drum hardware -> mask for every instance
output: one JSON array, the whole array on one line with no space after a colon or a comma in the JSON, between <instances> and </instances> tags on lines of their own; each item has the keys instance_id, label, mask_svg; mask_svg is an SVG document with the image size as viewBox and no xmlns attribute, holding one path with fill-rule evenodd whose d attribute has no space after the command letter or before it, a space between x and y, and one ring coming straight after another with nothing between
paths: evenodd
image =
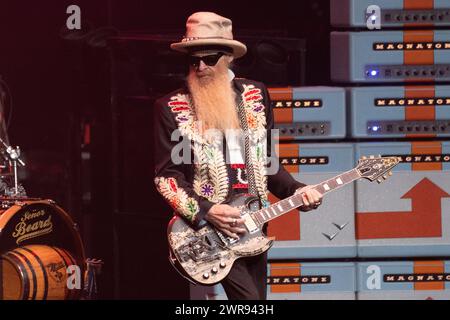
<instances>
[{"instance_id":1,"label":"drum hardware","mask_svg":"<svg viewBox=\"0 0 450 320\"><path fill-rule=\"evenodd\" d=\"M104 263L102 260L96 259L89 259L89 257L86 261L87 269L85 283L84 291L85 295L85 299L90 300L95 298L98 293L97 280L97 276L101 274L102 268L102 267Z\"/></svg>"},{"instance_id":2,"label":"drum hardware","mask_svg":"<svg viewBox=\"0 0 450 320\"><path fill-rule=\"evenodd\" d=\"M14 185L13 192L12 196L16 196L20 195L24 192L23 187L19 185L18 180L18 174L17 170L18 166L22 166L24 167L25 165L24 161L20 158L20 148L17 146L14 148L8 145L5 141L0 138L0 143L4 146L6 153L4 153L4 156L9 159L8 160L12 162L13 167Z\"/></svg>"}]
</instances>

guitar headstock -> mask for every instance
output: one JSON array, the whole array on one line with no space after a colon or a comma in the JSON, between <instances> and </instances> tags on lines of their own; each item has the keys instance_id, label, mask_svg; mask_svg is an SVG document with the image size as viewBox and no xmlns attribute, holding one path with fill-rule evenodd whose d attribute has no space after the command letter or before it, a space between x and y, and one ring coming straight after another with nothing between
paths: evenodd
<instances>
[{"instance_id":1,"label":"guitar headstock","mask_svg":"<svg viewBox=\"0 0 450 320\"><path fill-rule=\"evenodd\" d=\"M359 161L356 168L362 178L365 178L371 181L377 180L378 183L382 183L383 179L387 179L387 176L392 174L391 170L399 163L399 159L396 157L383 157L379 156L377 157L373 156L367 157L363 156Z\"/></svg>"}]
</instances>

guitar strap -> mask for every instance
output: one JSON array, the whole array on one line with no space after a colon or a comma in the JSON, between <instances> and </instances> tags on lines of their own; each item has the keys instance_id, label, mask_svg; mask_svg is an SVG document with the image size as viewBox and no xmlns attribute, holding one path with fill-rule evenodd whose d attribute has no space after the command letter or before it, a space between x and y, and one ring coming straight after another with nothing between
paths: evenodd
<instances>
[{"instance_id":1,"label":"guitar strap","mask_svg":"<svg viewBox=\"0 0 450 320\"><path fill-rule=\"evenodd\" d=\"M256 185L255 176L253 165L251 158L250 139L250 132L248 128L247 118L245 112L243 99L241 98L237 108L240 125L242 129L244 136L244 147L245 159L244 159L246 167L247 172L248 188L248 192L254 196L258 196Z\"/></svg>"}]
</instances>

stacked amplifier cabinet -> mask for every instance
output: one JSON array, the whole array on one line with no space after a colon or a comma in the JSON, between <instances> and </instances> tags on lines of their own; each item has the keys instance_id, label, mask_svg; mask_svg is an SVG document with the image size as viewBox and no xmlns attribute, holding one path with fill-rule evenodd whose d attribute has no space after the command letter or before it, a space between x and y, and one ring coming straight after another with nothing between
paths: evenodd
<instances>
[{"instance_id":1,"label":"stacked amplifier cabinet","mask_svg":"<svg viewBox=\"0 0 450 320\"><path fill-rule=\"evenodd\" d=\"M370 258L375 257L444 257L450 255L450 143L446 141L413 141L409 142L389 142L361 143L357 145L356 152L357 156L365 154L376 154L396 156L402 161L394 169L393 176L380 186L370 185L364 181L358 181L356 185L356 235L358 242L358 256Z\"/></svg>"},{"instance_id":2,"label":"stacked amplifier cabinet","mask_svg":"<svg viewBox=\"0 0 450 320\"><path fill-rule=\"evenodd\" d=\"M285 300L354 300L356 288L356 269L354 263L346 262L319 263L279 262L272 261L268 266L268 278L267 299Z\"/></svg>"},{"instance_id":3,"label":"stacked amplifier cabinet","mask_svg":"<svg viewBox=\"0 0 450 320\"><path fill-rule=\"evenodd\" d=\"M350 122L351 128L351 136L355 138L368 138L375 139L383 137L395 138L438 137L450 137L450 85L414 86L393 86L349 88L348 96L351 118Z\"/></svg>"},{"instance_id":4,"label":"stacked amplifier cabinet","mask_svg":"<svg viewBox=\"0 0 450 320\"><path fill-rule=\"evenodd\" d=\"M436 260L427 261L419 260L414 261L392 261L386 262L378 261L366 262L357 264L357 298L362 300L385 299L389 300L412 299L417 300L421 299L428 300L450 300L450 261Z\"/></svg>"},{"instance_id":5,"label":"stacked amplifier cabinet","mask_svg":"<svg viewBox=\"0 0 450 320\"><path fill-rule=\"evenodd\" d=\"M367 83L400 82L441 82L450 81L450 30L404 30L400 31L357 31L331 32L331 77L333 81L342 82Z\"/></svg>"},{"instance_id":6,"label":"stacked amplifier cabinet","mask_svg":"<svg viewBox=\"0 0 450 320\"><path fill-rule=\"evenodd\" d=\"M450 0L331 0L331 23L336 29L330 36L331 58L331 79L338 84L346 83L347 89L347 137L355 143L355 159L369 155L396 156L401 162L393 169L393 176L379 186L360 180L355 183L355 236L357 244L356 268L357 272L357 299L450 299L448 274L450 251L450 144L448 140L450 130Z\"/></svg>"},{"instance_id":7,"label":"stacked amplifier cabinet","mask_svg":"<svg viewBox=\"0 0 450 320\"><path fill-rule=\"evenodd\" d=\"M429 27L450 27L450 3L446 0L331 0L331 22L333 26L343 28L354 28L349 31L331 32L331 79L339 82L370 83L391 82L430 81L442 82L450 80L450 30L433 30ZM389 28L405 28L402 30L389 30Z\"/></svg>"},{"instance_id":8,"label":"stacked amplifier cabinet","mask_svg":"<svg viewBox=\"0 0 450 320\"><path fill-rule=\"evenodd\" d=\"M354 300L356 296L356 268L355 263L349 262L341 262L303 263L292 260L288 262L279 262L273 261L267 264L267 299L273 300ZM218 284L213 286L208 286L190 285L191 299L196 300L223 300L227 299L225 292L222 285Z\"/></svg>"},{"instance_id":9,"label":"stacked amplifier cabinet","mask_svg":"<svg viewBox=\"0 0 450 320\"><path fill-rule=\"evenodd\" d=\"M383 28L399 28L412 26L417 27L424 27L435 26L439 27L446 26L450 26L450 6L448 0L331 0L331 22L333 26L340 27L365 28L378 27Z\"/></svg>"},{"instance_id":10,"label":"stacked amplifier cabinet","mask_svg":"<svg viewBox=\"0 0 450 320\"><path fill-rule=\"evenodd\" d=\"M317 209L308 213L300 213L296 209L270 222L268 228L268 235L277 238L268 255L269 259L307 259L348 258L356 256L356 249L354 215L354 192L353 185L347 185L328 194L322 205ZM352 144L334 143L315 144L297 143L284 143L279 145L278 155L281 163L285 168L289 172L299 181L306 184L316 184L329 179L353 168L354 160L354 150ZM273 204L277 199L271 194L270 199Z\"/></svg>"},{"instance_id":11,"label":"stacked amplifier cabinet","mask_svg":"<svg viewBox=\"0 0 450 320\"><path fill-rule=\"evenodd\" d=\"M345 96L345 92L344 88L327 87L293 87L288 88L269 88L269 92L272 103L274 115L275 128L279 130L280 140L287 140L299 139L304 140L343 139L346 135L346 121L345 117L346 111Z\"/></svg>"}]
</instances>

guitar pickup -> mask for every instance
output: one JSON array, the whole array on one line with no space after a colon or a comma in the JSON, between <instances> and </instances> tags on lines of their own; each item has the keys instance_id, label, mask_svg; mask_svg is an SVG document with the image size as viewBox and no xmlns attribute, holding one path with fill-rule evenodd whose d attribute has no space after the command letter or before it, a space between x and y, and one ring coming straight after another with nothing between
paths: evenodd
<instances>
[{"instance_id":1,"label":"guitar pickup","mask_svg":"<svg viewBox=\"0 0 450 320\"><path fill-rule=\"evenodd\" d=\"M258 227L249 213L244 213L246 214L242 215L242 219L244 219L244 223L247 229L250 234L257 232L259 229Z\"/></svg>"}]
</instances>

